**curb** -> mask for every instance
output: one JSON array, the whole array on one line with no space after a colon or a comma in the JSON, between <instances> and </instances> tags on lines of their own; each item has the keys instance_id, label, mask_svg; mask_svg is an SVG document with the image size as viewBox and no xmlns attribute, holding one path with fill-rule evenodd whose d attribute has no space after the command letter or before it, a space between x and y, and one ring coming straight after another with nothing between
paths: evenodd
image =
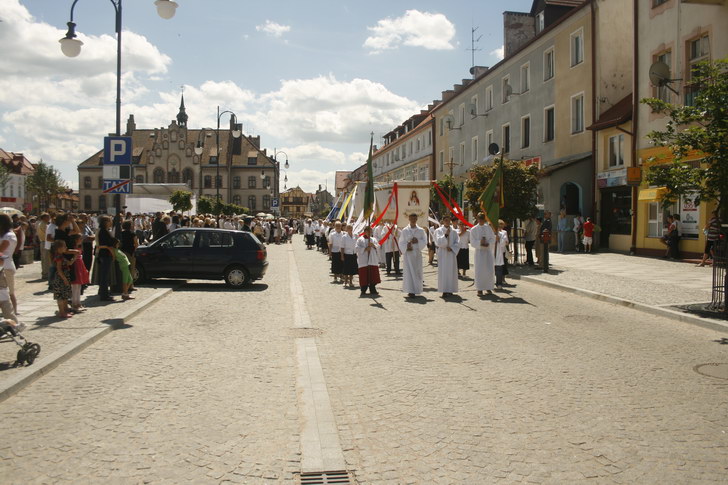
<instances>
[{"instance_id":1,"label":"curb","mask_svg":"<svg viewBox=\"0 0 728 485\"><path fill-rule=\"evenodd\" d=\"M511 278L523 280L551 288L560 290L601 301L623 306L654 315L664 317L716 331L728 333L728 323L717 320L689 315L681 312L661 307L649 305L624 299L593 291L544 280L530 276L524 275L510 275Z\"/></svg>"},{"instance_id":2,"label":"curb","mask_svg":"<svg viewBox=\"0 0 728 485\"><path fill-rule=\"evenodd\" d=\"M12 377L0 382L0 402L4 401L37 379L47 374L59 365L74 356L112 331L124 327L132 318L175 289L173 288L165 288L155 293L147 299L135 305L114 318L103 320L106 325L93 329L44 358L36 362L31 366L25 367Z\"/></svg>"}]
</instances>

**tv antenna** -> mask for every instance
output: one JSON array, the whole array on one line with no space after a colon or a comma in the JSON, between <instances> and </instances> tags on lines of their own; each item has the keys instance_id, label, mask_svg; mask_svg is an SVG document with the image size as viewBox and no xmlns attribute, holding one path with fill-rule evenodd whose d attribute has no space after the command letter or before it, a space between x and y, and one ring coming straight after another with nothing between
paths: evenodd
<instances>
[{"instance_id":1,"label":"tv antenna","mask_svg":"<svg viewBox=\"0 0 728 485\"><path fill-rule=\"evenodd\" d=\"M475 46L479 42L483 35L479 35L476 39L476 32L480 27L471 27L471 47L467 50L471 51L471 72L474 72L475 62L475 51L481 51L482 49Z\"/></svg>"}]
</instances>

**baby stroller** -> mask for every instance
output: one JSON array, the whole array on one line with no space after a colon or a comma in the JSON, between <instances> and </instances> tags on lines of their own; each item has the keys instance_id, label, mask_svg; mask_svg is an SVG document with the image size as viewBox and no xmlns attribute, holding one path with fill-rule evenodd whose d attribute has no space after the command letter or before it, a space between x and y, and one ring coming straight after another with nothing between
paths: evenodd
<instances>
[{"instance_id":1,"label":"baby stroller","mask_svg":"<svg viewBox=\"0 0 728 485\"><path fill-rule=\"evenodd\" d=\"M29 365L33 364L40 352L41 348L39 344L30 342L22 336L19 329L1 320L0 321L0 342L8 342L12 341L20 347L17 354L15 366L21 366L25 363Z\"/></svg>"}]
</instances>

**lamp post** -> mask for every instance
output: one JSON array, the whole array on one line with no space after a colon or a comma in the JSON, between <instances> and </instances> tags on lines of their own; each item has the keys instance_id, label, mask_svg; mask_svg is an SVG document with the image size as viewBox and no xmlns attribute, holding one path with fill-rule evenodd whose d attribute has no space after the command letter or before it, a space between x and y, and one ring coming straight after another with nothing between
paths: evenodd
<instances>
[{"instance_id":1,"label":"lamp post","mask_svg":"<svg viewBox=\"0 0 728 485\"><path fill-rule=\"evenodd\" d=\"M115 26L117 37L117 69L116 92L116 128L115 133L118 137L121 133L121 56L122 34L122 0L110 0L115 10ZM76 25L73 21L74 15L74 10L78 0L74 0L71 7L70 20L67 24L68 30L64 38L59 40L63 54L69 57L77 57L80 53L83 42L75 38L76 36L75 29ZM172 18L178 5L175 1L169 0L156 0L155 3L158 13L162 18L167 19Z\"/></svg>"},{"instance_id":2,"label":"lamp post","mask_svg":"<svg viewBox=\"0 0 728 485\"><path fill-rule=\"evenodd\" d=\"M231 111L227 110L220 112L220 108L218 105L217 110L217 118L216 141L216 151L217 155L216 162L216 176L215 180L216 194L216 217L219 225L219 215L220 193L220 157L220 146L219 137L221 116L227 113L231 115L231 120L232 134L233 138L239 138L242 134L241 130L237 130L235 126L237 119L235 114Z\"/></svg>"},{"instance_id":3,"label":"lamp post","mask_svg":"<svg viewBox=\"0 0 728 485\"><path fill-rule=\"evenodd\" d=\"M274 149L273 163L274 167L274 188L275 198L279 198L279 212L281 206L279 185L280 181L280 165L277 159L278 155L283 154L285 157L285 161L284 168L288 170L289 166L288 155L284 151L280 151L275 148ZM284 184L284 191L288 187ZM287 174L284 181L287 182Z\"/></svg>"},{"instance_id":4,"label":"lamp post","mask_svg":"<svg viewBox=\"0 0 728 485\"><path fill-rule=\"evenodd\" d=\"M204 150L204 145L203 136L207 133L215 131L213 128L202 128L198 135L198 139L196 145L194 149L196 155L200 156L200 166L202 166L201 156ZM200 169L200 174L198 184L198 197L202 198L203 192L203 176L202 169Z\"/></svg>"}]
</instances>

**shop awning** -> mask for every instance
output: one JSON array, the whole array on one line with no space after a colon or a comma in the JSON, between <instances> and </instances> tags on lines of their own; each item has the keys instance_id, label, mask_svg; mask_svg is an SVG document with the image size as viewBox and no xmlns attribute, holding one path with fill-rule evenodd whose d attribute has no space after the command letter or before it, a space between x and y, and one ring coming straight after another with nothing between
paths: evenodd
<instances>
[{"instance_id":1,"label":"shop awning","mask_svg":"<svg viewBox=\"0 0 728 485\"><path fill-rule=\"evenodd\" d=\"M661 200L664 194L666 193L667 189L666 187L659 187L656 188L641 189L639 193L638 200L641 201L654 201Z\"/></svg>"}]
</instances>

